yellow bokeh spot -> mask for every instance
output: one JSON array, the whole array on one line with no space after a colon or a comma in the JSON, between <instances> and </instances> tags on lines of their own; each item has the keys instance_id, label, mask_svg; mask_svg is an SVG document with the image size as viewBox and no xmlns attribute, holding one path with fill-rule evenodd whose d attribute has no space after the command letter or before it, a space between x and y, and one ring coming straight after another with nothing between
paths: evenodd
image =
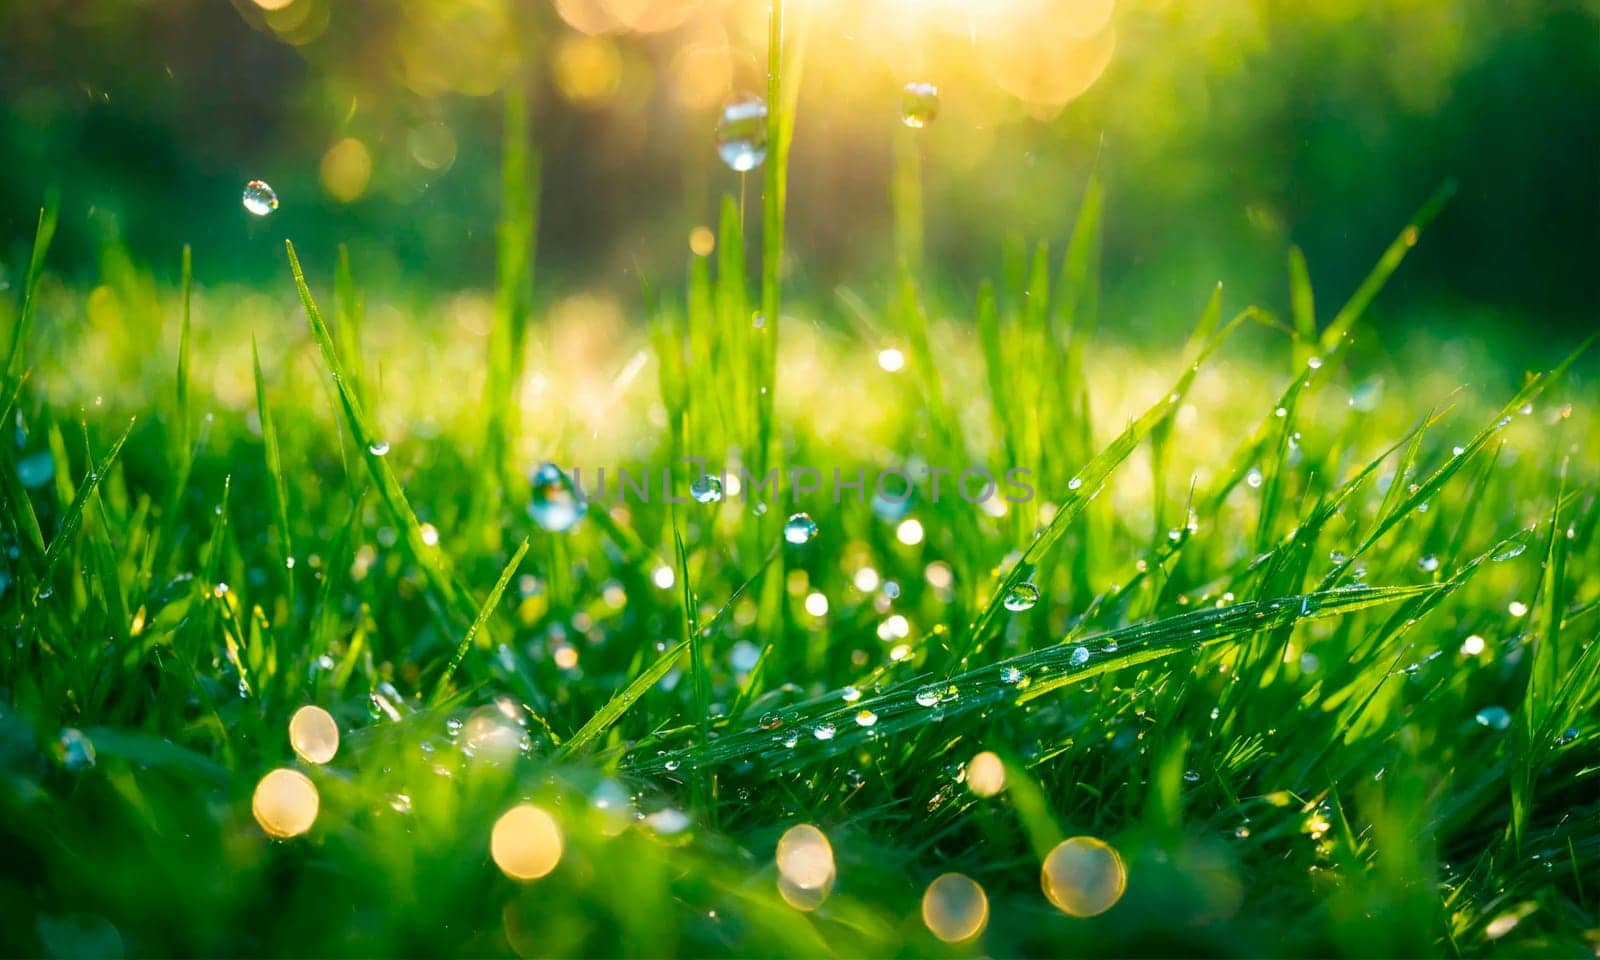
<instances>
[{"instance_id":1,"label":"yellow bokeh spot","mask_svg":"<svg viewBox=\"0 0 1600 960\"><path fill-rule=\"evenodd\" d=\"M689 233L689 245L691 250L695 255L703 257L711 255L715 248L715 235L710 229L702 225L694 227Z\"/></svg>"},{"instance_id":2,"label":"yellow bokeh spot","mask_svg":"<svg viewBox=\"0 0 1600 960\"><path fill-rule=\"evenodd\" d=\"M298 771L287 768L278 768L265 775L259 782L253 794L252 813L263 831L276 838L288 838L298 836L308 831L315 821L319 811L320 801L318 791L310 779Z\"/></svg>"},{"instance_id":3,"label":"yellow bokeh spot","mask_svg":"<svg viewBox=\"0 0 1600 960\"><path fill-rule=\"evenodd\" d=\"M675 55L671 65L671 83L676 98L681 105L691 110L708 109L720 104L727 98L733 81L734 65L732 53L727 43L722 42L687 45Z\"/></svg>"},{"instance_id":4,"label":"yellow bokeh spot","mask_svg":"<svg viewBox=\"0 0 1600 960\"><path fill-rule=\"evenodd\" d=\"M1063 912L1076 917L1091 917L1107 911L1119 901L1126 889L1126 872L1122 859L1115 849L1097 838L1081 836L1061 841L1046 857L1040 874L1043 891L1052 904Z\"/></svg>"},{"instance_id":5,"label":"yellow bokeh spot","mask_svg":"<svg viewBox=\"0 0 1600 960\"><path fill-rule=\"evenodd\" d=\"M693 16L702 4L702 0L598 0L613 22L626 29L641 32L661 32L680 26Z\"/></svg>"},{"instance_id":6,"label":"yellow bokeh spot","mask_svg":"<svg viewBox=\"0 0 1600 960\"><path fill-rule=\"evenodd\" d=\"M556 84L566 98L578 104L597 105L605 103L616 93L621 81L621 59L614 43L602 37L569 35L561 41L555 52L554 69Z\"/></svg>"},{"instance_id":7,"label":"yellow bokeh spot","mask_svg":"<svg viewBox=\"0 0 1600 960\"><path fill-rule=\"evenodd\" d=\"M329 196L342 203L348 203L357 199L365 192L371 177L372 167L371 156L367 148L359 139L345 138L334 144L323 156L320 168L321 183Z\"/></svg>"},{"instance_id":8,"label":"yellow bokeh spot","mask_svg":"<svg viewBox=\"0 0 1600 960\"><path fill-rule=\"evenodd\" d=\"M992 751L984 751L974 756L969 762L966 769L966 784L972 793L981 797L990 797L999 793L1004 789L1006 781L1005 767L1000 757Z\"/></svg>"},{"instance_id":9,"label":"yellow bokeh spot","mask_svg":"<svg viewBox=\"0 0 1600 960\"><path fill-rule=\"evenodd\" d=\"M579 655L576 647L565 645L556 648L552 655L554 662L559 669L570 670L576 667L579 661Z\"/></svg>"},{"instance_id":10,"label":"yellow bokeh spot","mask_svg":"<svg viewBox=\"0 0 1600 960\"><path fill-rule=\"evenodd\" d=\"M506 876L519 881L535 880L548 875L559 863L565 847L559 826L549 813L534 804L526 803L512 808L496 821L491 834L491 854L496 864Z\"/></svg>"},{"instance_id":11,"label":"yellow bokeh spot","mask_svg":"<svg viewBox=\"0 0 1600 960\"><path fill-rule=\"evenodd\" d=\"M296 754L304 761L314 764L325 764L332 760L338 750L340 738L338 726L331 715L321 707L309 705L302 707L293 714L289 724L290 743Z\"/></svg>"},{"instance_id":12,"label":"yellow bokeh spot","mask_svg":"<svg viewBox=\"0 0 1600 960\"><path fill-rule=\"evenodd\" d=\"M960 873L947 873L934 880L925 891L921 906L923 922L935 936L948 943L957 943L972 939L981 933L987 925L989 910L987 897L982 887L970 878Z\"/></svg>"},{"instance_id":13,"label":"yellow bokeh spot","mask_svg":"<svg viewBox=\"0 0 1600 960\"><path fill-rule=\"evenodd\" d=\"M594 35L614 31L620 26L612 16L603 0L554 0L555 9L561 19L574 29L586 34Z\"/></svg>"},{"instance_id":14,"label":"yellow bokeh spot","mask_svg":"<svg viewBox=\"0 0 1600 960\"><path fill-rule=\"evenodd\" d=\"M776 860L781 879L802 890L816 890L831 885L835 870L832 848L826 836L817 828L809 824L799 824L787 830L780 839L776 851Z\"/></svg>"},{"instance_id":15,"label":"yellow bokeh spot","mask_svg":"<svg viewBox=\"0 0 1600 960\"><path fill-rule=\"evenodd\" d=\"M294 0L252 0L261 9L269 11L280 10L294 2Z\"/></svg>"}]
</instances>

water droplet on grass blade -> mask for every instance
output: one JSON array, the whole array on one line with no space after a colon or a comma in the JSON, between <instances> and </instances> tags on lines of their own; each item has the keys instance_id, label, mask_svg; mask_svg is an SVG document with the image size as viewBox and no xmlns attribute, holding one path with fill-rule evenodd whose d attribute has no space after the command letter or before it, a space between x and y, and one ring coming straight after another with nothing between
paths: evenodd
<instances>
[{"instance_id":1,"label":"water droplet on grass blade","mask_svg":"<svg viewBox=\"0 0 1600 960\"><path fill-rule=\"evenodd\" d=\"M1075 666L1081 666L1087 663L1090 658L1090 652L1086 647L1080 646L1072 651L1069 658L1070 665Z\"/></svg>"},{"instance_id":2,"label":"water droplet on grass blade","mask_svg":"<svg viewBox=\"0 0 1600 960\"><path fill-rule=\"evenodd\" d=\"M380 457L386 456L390 450L390 446L388 442L384 440L376 440L369 445L368 450L372 455Z\"/></svg>"},{"instance_id":3,"label":"water droplet on grass blade","mask_svg":"<svg viewBox=\"0 0 1600 960\"><path fill-rule=\"evenodd\" d=\"M1003 601L1003 605L1008 611L1021 612L1031 609L1036 605L1040 597L1040 591L1034 584L1025 581L1014 585L1009 589Z\"/></svg>"},{"instance_id":4,"label":"water droplet on grass blade","mask_svg":"<svg viewBox=\"0 0 1600 960\"><path fill-rule=\"evenodd\" d=\"M812 730L813 735L816 739L825 741L833 739L836 733L836 725L831 722L825 721L817 724Z\"/></svg>"},{"instance_id":5,"label":"water droplet on grass blade","mask_svg":"<svg viewBox=\"0 0 1600 960\"><path fill-rule=\"evenodd\" d=\"M749 93L738 93L724 105L716 130L716 145L719 156L728 167L737 172L743 173L751 171L764 162L767 154L767 106L761 98Z\"/></svg>"},{"instance_id":6,"label":"water droplet on grass blade","mask_svg":"<svg viewBox=\"0 0 1600 960\"><path fill-rule=\"evenodd\" d=\"M576 496L562 471L552 463L544 463L530 476L531 498L527 509L533 520L543 529L554 532L563 532L572 528L584 515L587 509L586 504Z\"/></svg>"},{"instance_id":7,"label":"water droplet on grass blade","mask_svg":"<svg viewBox=\"0 0 1600 960\"><path fill-rule=\"evenodd\" d=\"M709 504L719 502L724 498L723 485L721 479L715 475L707 474L697 479L691 483L690 492L695 501L702 504Z\"/></svg>"},{"instance_id":8,"label":"water droplet on grass blade","mask_svg":"<svg viewBox=\"0 0 1600 960\"><path fill-rule=\"evenodd\" d=\"M939 701L940 691L937 685L927 685L918 689L915 694L915 701L919 706L926 707L934 707Z\"/></svg>"},{"instance_id":9,"label":"water droplet on grass blade","mask_svg":"<svg viewBox=\"0 0 1600 960\"><path fill-rule=\"evenodd\" d=\"M791 515L784 526L783 535L786 542L792 545L802 545L808 543L818 535L818 526L807 513L802 512Z\"/></svg>"},{"instance_id":10,"label":"water droplet on grass blade","mask_svg":"<svg viewBox=\"0 0 1600 960\"><path fill-rule=\"evenodd\" d=\"M242 196L242 203L246 210L257 216L265 216L276 210L279 204L278 198L272 187L263 180L251 180L245 186Z\"/></svg>"},{"instance_id":11,"label":"water droplet on grass blade","mask_svg":"<svg viewBox=\"0 0 1600 960\"><path fill-rule=\"evenodd\" d=\"M921 129L932 123L938 115L939 105L938 89L934 84L925 82L912 82L905 85L902 95L902 121L908 128Z\"/></svg>"},{"instance_id":12,"label":"water droplet on grass blade","mask_svg":"<svg viewBox=\"0 0 1600 960\"><path fill-rule=\"evenodd\" d=\"M1491 556L1491 561L1500 562L1510 560L1522 555L1526 550L1526 544L1522 543L1512 543Z\"/></svg>"}]
</instances>

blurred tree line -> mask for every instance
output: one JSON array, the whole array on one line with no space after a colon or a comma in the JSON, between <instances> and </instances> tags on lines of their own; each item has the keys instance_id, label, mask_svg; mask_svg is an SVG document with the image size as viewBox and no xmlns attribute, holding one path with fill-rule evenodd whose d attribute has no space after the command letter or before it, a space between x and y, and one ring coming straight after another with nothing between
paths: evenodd
<instances>
[{"instance_id":1,"label":"blurred tree line","mask_svg":"<svg viewBox=\"0 0 1600 960\"><path fill-rule=\"evenodd\" d=\"M1446 178L1460 190L1397 281L1391 303L1424 324L1467 314L1576 336L1595 328L1600 303L1600 3L1571 0L1121 0L790 0L791 20L810 19L790 200L796 284L886 286L893 253L889 183L898 149L915 150L923 166L930 274L955 294L995 271L1008 238L1062 240L1088 172L1097 162L1110 183L1105 260L1108 304L1129 327L1188 321L1211 283L1225 278L1242 300L1284 303L1284 248L1301 245L1327 304L1346 295L1412 210ZM707 0L36 0L0 4L0 144L9 172L0 182L0 286L14 286L46 188L59 184L66 202L53 266L74 280L91 280L106 241L119 239L164 277L175 275L180 244L193 243L202 280L282 281L281 238L290 234L314 263L348 240L367 285L419 292L492 283L502 88L526 84L535 102L534 138L543 159L540 283L596 284L633 297L641 272L658 285L680 277L690 227L714 221L717 198L740 187L711 149L717 107L733 89L761 89L765 3ZM941 86L941 117L924 132L899 127L900 85L925 78ZM272 182L284 205L264 221L240 210L240 188L255 177ZM980 31L1007 16L1020 51L984 59ZM1031 52L1042 58L1019 80L1002 74ZM1070 92L1035 96L1041 80L1073 84Z\"/></svg>"}]
</instances>

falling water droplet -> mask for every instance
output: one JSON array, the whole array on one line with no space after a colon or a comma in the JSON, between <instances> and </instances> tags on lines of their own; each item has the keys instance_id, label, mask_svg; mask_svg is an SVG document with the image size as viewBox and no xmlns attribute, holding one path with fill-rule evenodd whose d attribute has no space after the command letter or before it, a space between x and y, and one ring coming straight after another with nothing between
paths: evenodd
<instances>
[{"instance_id":1,"label":"falling water droplet","mask_svg":"<svg viewBox=\"0 0 1600 960\"><path fill-rule=\"evenodd\" d=\"M272 187L263 180L250 180L243 189L242 202L246 210L257 216L265 216L276 210L279 204L278 198Z\"/></svg>"},{"instance_id":2,"label":"falling water droplet","mask_svg":"<svg viewBox=\"0 0 1600 960\"><path fill-rule=\"evenodd\" d=\"M716 131L716 145L719 156L728 167L737 172L744 173L752 170L763 163L767 154L767 128L768 110L764 101L753 94L743 92L736 95L725 104Z\"/></svg>"},{"instance_id":3,"label":"falling water droplet","mask_svg":"<svg viewBox=\"0 0 1600 960\"><path fill-rule=\"evenodd\" d=\"M719 502L723 499L723 483L717 475L706 474L691 483L690 492L695 501L702 504L709 504Z\"/></svg>"},{"instance_id":4,"label":"falling water droplet","mask_svg":"<svg viewBox=\"0 0 1600 960\"><path fill-rule=\"evenodd\" d=\"M573 527L585 515L587 505L575 495L562 471L552 463L545 463L538 468L530 478L532 497L527 508L530 515L539 526L552 532L563 532Z\"/></svg>"},{"instance_id":5,"label":"falling water droplet","mask_svg":"<svg viewBox=\"0 0 1600 960\"><path fill-rule=\"evenodd\" d=\"M783 532L784 539L791 545L802 545L807 543L818 535L818 526L807 513L802 512L791 515L785 524Z\"/></svg>"},{"instance_id":6,"label":"falling water droplet","mask_svg":"<svg viewBox=\"0 0 1600 960\"><path fill-rule=\"evenodd\" d=\"M908 128L921 129L932 123L938 115L939 105L938 89L934 84L923 82L912 82L905 85L902 97L902 121Z\"/></svg>"},{"instance_id":7,"label":"falling water droplet","mask_svg":"<svg viewBox=\"0 0 1600 960\"><path fill-rule=\"evenodd\" d=\"M1037 586L1029 582L1024 581L1013 585L1007 593L1003 601L1003 606L1008 610L1014 612L1022 612L1033 608L1037 603L1040 597L1040 592Z\"/></svg>"}]
</instances>

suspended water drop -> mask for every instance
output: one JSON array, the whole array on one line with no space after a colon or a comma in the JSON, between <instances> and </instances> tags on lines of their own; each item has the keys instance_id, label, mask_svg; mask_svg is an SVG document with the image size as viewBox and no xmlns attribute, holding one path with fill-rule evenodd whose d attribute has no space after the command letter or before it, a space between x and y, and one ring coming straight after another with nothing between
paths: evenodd
<instances>
[{"instance_id":1,"label":"suspended water drop","mask_svg":"<svg viewBox=\"0 0 1600 960\"><path fill-rule=\"evenodd\" d=\"M807 513L802 512L791 515L785 524L783 531L784 538L790 545L802 545L807 543L818 535L818 526Z\"/></svg>"},{"instance_id":2,"label":"suspended water drop","mask_svg":"<svg viewBox=\"0 0 1600 960\"><path fill-rule=\"evenodd\" d=\"M55 755L57 760L66 771L77 773L93 768L96 762L96 752L92 741L79 729L68 727L61 730L55 745Z\"/></svg>"},{"instance_id":3,"label":"suspended water drop","mask_svg":"<svg viewBox=\"0 0 1600 960\"><path fill-rule=\"evenodd\" d=\"M564 473L552 463L544 463L530 476L531 498L527 509L533 520L543 529L554 532L563 532L572 528L586 513L587 505L575 495Z\"/></svg>"},{"instance_id":4,"label":"suspended water drop","mask_svg":"<svg viewBox=\"0 0 1600 960\"><path fill-rule=\"evenodd\" d=\"M715 475L707 474L692 482L690 486L690 494L697 503L706 504L720 502L723 498L723 484L720 478Z\"/></svg>"},{"instance_id":5,"label":"suspended water drop","mask_svg":"<svg viewBox=\"0 0 1600 960\"><path fill-rule=\"evenodd\" d=\"M390 444L384 440L375 440L369 445L368 450L372 455L380 457L386 456L390 450Z\"/></svg>"},{"instance_id":6,"label":"suspended water drop","mask_svg":"<svg viewBox=\"0 0 1600 960\"><path fill-rule=\"evenodd\" d=\"M1497 730L1504 730L1509 727L1511 720L1511 715L1505 708L1497 706L1491 706L1479 710L1474 717L1477 724Z\"/></svg>"},{"instance_id":7,"label":"suspended water drop","mask_svg":"<svg viewBox=\"0 0 1600 960\"><path fill-rule=\"evenodd\" d=\"M912 82L904 85L902 99L902 121L908 128L921 129L932 123L937 118L939 106L938 88L933 84L925 82Z\"/></svg>"},{"instance_id":8,"label":"suspended water drop","mask_svg":"<svg viewBox=\"0 0 1600 960\"><path fill-rule=\"evenodd\" d=\"M1090 652L1086 647L1080 646L1072 651L1069 658L1070 665L1075 666L1081 666L1087 663L1090 658Z\"/></svg>"},{"instance_id":9,"label":"suspended water drop","mask_svg":"<svg viewBox=\"0 0 1600 960\"><path fill-rule=\"evenodd\" d=\"M1023 581L1012 586L1008 591L1003 600L1003 605L1008 611L1017 612L1027 611L1035 606L1040 598L1040 592L1037 586L1028 581Z\"/></svg>"},{"instance_id":10,"label":"suspended water drop","mask_svg":"<svg viewBox=\"0 0 1600 960\"><path fill-rule=\"evenodd\" d=\"M765 161L767 153L767 127L768 111L765 102L759 97L747 92L735 94L724 106L716 130L716 145L719 156L728 167L737 172L744 173L754 169Z\"/></svg>"},{"instance_id":11,"label":"suspended water drop","mask_svg":"<svg viewBox=\"0 0 1600 960\"><path fill-rule=\"evenodd\" d=\"M265 216L276 210L279 204L278 198L272 187L263 180L251 180L246 185L243 191L242 200L245 209L256 216Z\"/></svg>"}]
</instances>

